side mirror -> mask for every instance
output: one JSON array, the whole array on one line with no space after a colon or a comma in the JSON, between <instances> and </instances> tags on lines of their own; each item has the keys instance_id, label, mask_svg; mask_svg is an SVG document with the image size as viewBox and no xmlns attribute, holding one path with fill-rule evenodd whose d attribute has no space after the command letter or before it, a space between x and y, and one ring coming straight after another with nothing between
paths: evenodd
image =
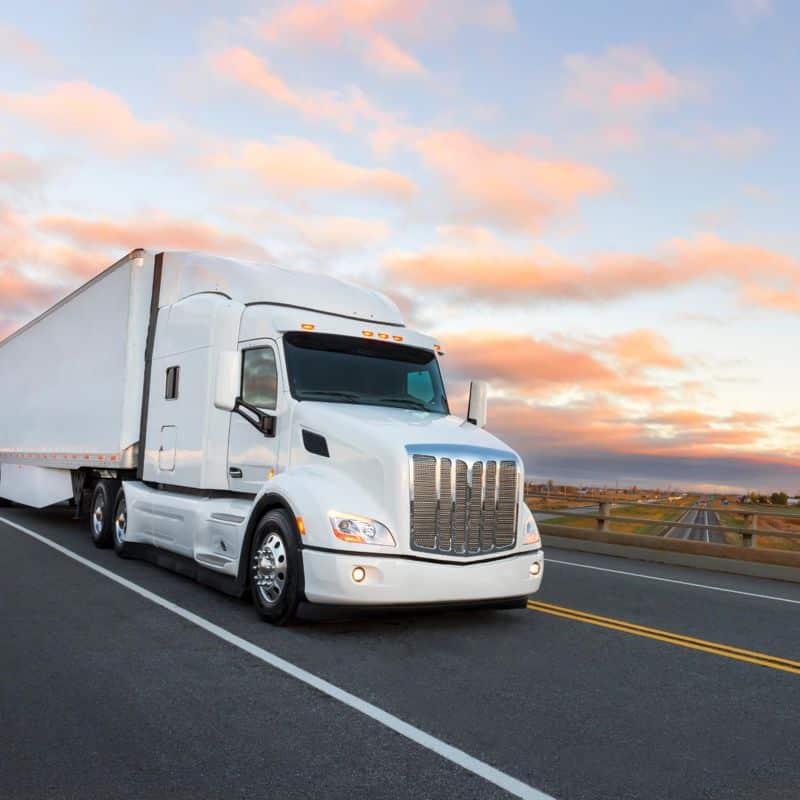
<instances>
[{"instance_id":1,"label":"side mirror","mask_svg":"<svg viewBox=\"0 0 800 800\"><path fill-rule=\"evenodd\" d=\"M218 355L214 400L214 404L217 409L231 412L235 409L240 391L242 364L241 351L223 351Z\"/></svg>"},{"instance_id":2,"label":"side mirror","mask_svg":"<svg viewBox=\"0 0 800 800\"><path fill-rule=\"evenodd\" d=\"M487 405L488 383L484 381L472 381L470 385L470 389L467 416L467 422L472 424L479 428L485 428L487 420Z\"/></svg>"}]
</instances>

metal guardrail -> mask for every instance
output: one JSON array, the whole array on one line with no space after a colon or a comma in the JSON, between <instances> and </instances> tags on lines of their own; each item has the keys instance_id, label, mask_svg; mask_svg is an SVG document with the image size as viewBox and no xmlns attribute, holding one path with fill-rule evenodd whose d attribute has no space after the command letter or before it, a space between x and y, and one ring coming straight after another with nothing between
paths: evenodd
<instances>
[{"instance_id":1,"label":"metal guardrail","mask_svg":"<svg viewBox=\"0 0 800 800\"><path fill-rule=\"evenodd\" d=\"M800 514L796 514L750 509L744 510L739 506L729 509L712 507L695 502L687 504L673 503L664 504L616 498L550 494L542 492L525 492L526 501L536 498L583 503L581 508L532 508L533 512L544 513L558 517L578 517L595 521L595 529L540 521L537 525L543 533L578 533L593 530L603 533L612 532L611 522L619 522L660 526L662 530L654 534L641 534L655 537L664 536L672 528L698 529L723 533L732 533L741 536L741 546L748 548L759 547L759 518L778 518L795 520L799 530L760 530L764 536L800 541ZM660 519L614 514L613 509L618 506L668 509L679 512L704 509L714 513L736 514L742 517L743 526L681 522L682 513L676 519ZM597 513L587 510L592 504L598 506Z\"/></svg>"}]
</instances>

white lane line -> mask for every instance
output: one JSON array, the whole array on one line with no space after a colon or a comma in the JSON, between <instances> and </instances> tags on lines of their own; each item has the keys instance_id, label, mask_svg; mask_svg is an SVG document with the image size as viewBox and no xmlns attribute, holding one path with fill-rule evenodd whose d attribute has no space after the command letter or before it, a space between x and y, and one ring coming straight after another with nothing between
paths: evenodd
<instances>
[{"instance_id":1,"label":"white lane line","mask_svg":"<svg viewBox=\"0 0 800 800\"><path fill-rule=\"evenodd\" d=\"M749 592L722 587L708 585L644 574L567 561L559 560L550 558L545 555L545 562L572 566L580 568L612 573L669 583L673 583L690 587L739 595L800 605L800 599L793 599L777 596Z\"/></svg>"},{"instance_id":2,"label":"white lane line","mask_svg":"<svg viewBox=\"0 0 800 800\"><path fill-rule=\"evenodd\" d=\"M455 764L517 797L527 800L554 800L550 796L481 761L368 702L284 659L252 643L158 595L77 554L65 547L30 529L1 517L0 522L18 530L85 566L232 645L246 652L272 667L312 687Z\"/></svg>"}]
</instances>

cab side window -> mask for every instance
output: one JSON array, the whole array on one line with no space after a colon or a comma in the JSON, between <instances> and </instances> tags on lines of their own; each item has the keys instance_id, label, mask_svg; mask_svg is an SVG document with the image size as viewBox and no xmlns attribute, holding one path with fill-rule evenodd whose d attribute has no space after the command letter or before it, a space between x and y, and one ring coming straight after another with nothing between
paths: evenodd
<instances>
[{"instance_id":1,"label":"cab side window","mask_svg":"<svg viewBox=\"0 0 800 800\"><path fill-rule=\"evenodd\" d=\"M270 347L263 347L243 351L243 370L241 396L243 401L261 409L274 410L276 406L278 377L274 350Z\"/></svg>"}]
</instances>

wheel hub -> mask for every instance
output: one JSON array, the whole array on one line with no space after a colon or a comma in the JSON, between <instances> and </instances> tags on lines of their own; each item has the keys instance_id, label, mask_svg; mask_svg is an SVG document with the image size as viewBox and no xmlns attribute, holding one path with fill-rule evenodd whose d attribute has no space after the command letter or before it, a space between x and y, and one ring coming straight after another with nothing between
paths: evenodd
<instances>
[{"instance_id":1,"label":"wheel hub","mask_svg":"<svg viewBox=\"0 0 800 800\"><path fill-rule=\"evenodd\" d=\"M282 596L288 576L288 564L285 546L281 536L274 532L270 532L266 537L254 555L251 576L261 600L267 605L274 605Z\"/></svg>"}]
</instances>

